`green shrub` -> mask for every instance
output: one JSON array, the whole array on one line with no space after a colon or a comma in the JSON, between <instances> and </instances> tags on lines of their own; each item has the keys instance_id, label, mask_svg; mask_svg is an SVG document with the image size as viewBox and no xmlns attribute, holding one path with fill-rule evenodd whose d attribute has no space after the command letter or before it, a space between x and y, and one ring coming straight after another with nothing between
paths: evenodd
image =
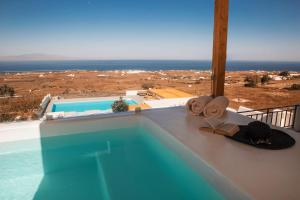
<instances>
[{"instance_id":1,"label":"green shrub","mask_svg":"<svg viewBox=\"0 0 300 200\"><path fill-rule=\"evenodd\" d=\"M10 87L5 84L2 86L0 86L0 95L5 96L11 96L11 97L15 95L15 91L13 87Z\"/></svg>"},{"instance_id":2,"label":"green shrub","mask_svg":"<svg viewBox=\"0 0 300 200\"><path fill-rule=\"evenodd\" d=\"M267 74L265 76L264 74L261 78L261 84L265 84L269 82L271 79Z\"/></svg>"},{"instance_id":3,"label":"green shrub","mask_svg":"<svg viewBox=\"0 0 300 200\"><path fill-rule=\"evenodd\" d=\"M17 115L14 115L6 113L0 113L0 122L11 121L13 121L16 116Z\"/></svg>"},{"instance_id":4,"label":"green shrub","mask_svg":"<svg viewBox=\"0 0 300 200\"><path fill-rule=\"evenodd\" d=\"M258 82L259 82L259 80L258 76L254 75L256 76L246 76L245 80L243 81L247 82L243 85L246 87L256 87Z\"/></svg>"},{"instance_id":5,"label":"green shrub","mask_svg":"<svg viewBox=\"0 0 300 200\"><path fill-rule=\"evenodd\" d=\"M34 113L31 114L31 118L32 120L36 120L39 119L39 115L38 114L34 112Z\"/></svg>"},{"instance_id":6,"label":"green shrub","mask_svg":"<svg viewBox=\"0 0 300 200\"><path fill-rule=\"evenodd\" d=\"M146 89L153 88L154 88L154 84L152 83L143 83L142 86L142 88L146 90Z\"/></svg>"},{"instance_id":7,"label":"green shrub","mask_svg":"<svg viewBox=\"0 0 300 200\"><path fill-rule=\"evenodd\" d=\"M287 71L283 71L279 73L279 76L283 76L286 77L290 75L291 74Z\"/></svg>"},{"instance_id":8,"label":"green shrub","mask_svg":"<svg viewBox=\"0 0 300 200\"><path fill-rule=\"evenodd\" d=\"M245 87L256 87L257 83L256 85L255 82L251 81L244 84Z\"/></svg>"},{"instance_id":9,"label":"green shrub","mask_svg":"<svg viewBox=\"0 0 300 200\"><path fill-rule=\"evenodd\" d=\"M124 112L128 111L128 107L129 107L127 103L125 103L127 102L123 100L121 96L120 99L115 101L112 105L112 108L113 112Z\"/></svg>"},{"instance_id":10,"label":"green shrub","mask_svg":"<svg viewBox=\"0 0 300 200\"><path fill-rule=\"evenodd\" d=\"M292 90L300 90L300 84L293 84L291 87Z\"/></svg>"}]
</instances>

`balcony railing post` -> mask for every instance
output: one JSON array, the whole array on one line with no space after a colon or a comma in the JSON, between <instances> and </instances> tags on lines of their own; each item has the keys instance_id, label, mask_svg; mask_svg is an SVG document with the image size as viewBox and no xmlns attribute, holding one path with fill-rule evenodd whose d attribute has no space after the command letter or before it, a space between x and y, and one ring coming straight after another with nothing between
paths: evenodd
<instances>
[{"instance_id":1,"label":"balcony railing post","mask_svg":"<svg viewBox=\"0 0 300 200\"><path fill-rule=\"evenodd\" d=\"M269 107L267 110L266 117L266 121L264 122L268 123L269 121Z\"/></svg>"},{"instance_id":2,"label":"balcony railing post","mask_svg":"<svg viewBox=\"0 0 300 200\"><path fill-rule=\"evenodd\" d=\"M295 131L300 132L300 104L296 105L295 106L295 110L294 123L294 127L293 127Z\"/></svg>"}]
</instances>

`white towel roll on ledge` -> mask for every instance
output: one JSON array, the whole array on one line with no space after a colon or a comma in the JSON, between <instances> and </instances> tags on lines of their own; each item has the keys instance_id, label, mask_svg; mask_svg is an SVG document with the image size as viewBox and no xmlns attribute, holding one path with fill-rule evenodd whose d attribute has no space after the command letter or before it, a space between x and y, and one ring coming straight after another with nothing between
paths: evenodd
<instances>
[{"instance_id":1,"label":"white towel roll on ledge","mask_svg":"<svg viewBox=\"0 0 300 200\"><path fill-rule=\"evenodd\" d=\"M219 118L223 116L225 111L229 104L229 100L225 97L223 96L219 96L210 101L205 107L203 111L203 113L204 117L209 118L213 117L215 118Z\"/></svg>"},{"instance_id":2,"label":"white towel roll on ledge","mask_svg":"<svg viewBox=\"0 0 300 200\"><path fill-rule=\"evenodd\" d=\"M203 112L205 107L212 99L212 97L208 96L200 96L202 97L193 98L188 101L186 105L187 111L188 113L197 116L198 114L198 116Z\"/></svg>"}]
</instances>

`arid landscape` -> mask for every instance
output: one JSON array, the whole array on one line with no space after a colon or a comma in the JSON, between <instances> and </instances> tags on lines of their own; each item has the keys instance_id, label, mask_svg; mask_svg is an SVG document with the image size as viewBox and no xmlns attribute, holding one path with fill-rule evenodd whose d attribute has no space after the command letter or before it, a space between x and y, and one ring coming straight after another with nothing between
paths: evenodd
<instances>
[{"instance_id":1,"label":"arid landscape","mask_svg":"<svg viewBox=\"0 0 300 200\"><path fill-rule=\"evenodd\" d=\"M0 85L7 85L15 90L15 97L0 97L0 108L2 117L2 121L8 121L17 118L21 120L35 118L34 110L38 108L43 96L49 93L53 96L60 96L64 98L87 97L116 96L125 95L126 90L134 90L143 89L150 86L154 88L173 88L195 95L210 95L211 85L210 77L211 75L209 71L182 70L154 71L87 71L41 72L5 73L0 74ZM277 76L280 72L246 71L240 72L226 72L225 94L230 100L230 107L236 109L240 106L244 106L255 109L292 105L300 103L300 90L291 90L292 84L300 84L300 73L291 73L288 77ZM262 84L259 80L255 87L245 87L245 81L246 77L255 77L259 79L268 73L270 80Z\"/></svg>"}]
</instances>

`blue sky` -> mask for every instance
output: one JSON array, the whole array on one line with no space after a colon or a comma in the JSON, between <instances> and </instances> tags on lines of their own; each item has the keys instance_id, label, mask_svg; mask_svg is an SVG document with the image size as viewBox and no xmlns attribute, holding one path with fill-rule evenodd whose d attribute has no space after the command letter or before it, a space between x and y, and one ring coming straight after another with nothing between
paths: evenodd
<instances>
[{"instance_id":1,"label":"blue sky","mask_svg":"<svg viewBox=\"0 0 300 200\"><path fill-rule=\"evenodd\" d=\"M213 0L68 0L0 0L0 56L4 56L37 53L60 55L70 57L85 59L196 59L204 60L211 59L213 27ZM300 0L230 0L228 51L228 59L233 60L267 60L300 61Z\"/></svg>"}]
</instances>

